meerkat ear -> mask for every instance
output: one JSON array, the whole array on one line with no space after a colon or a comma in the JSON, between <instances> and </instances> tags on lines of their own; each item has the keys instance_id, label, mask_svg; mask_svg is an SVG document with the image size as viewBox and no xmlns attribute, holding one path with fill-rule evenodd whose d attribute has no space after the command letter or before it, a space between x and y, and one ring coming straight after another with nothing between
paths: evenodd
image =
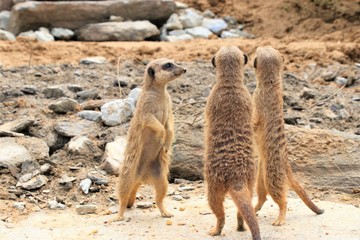
<instances>
[{"instance_id":1,"label":"meerkat ear","mask_svg":"<svg viewBox=\"0 0 360 240\"><path fill-rule=\"evenodd\" d=\"M257 58L255 58L254 63L254 67L256 70L257 64Z\"/></svg>"},{"instance_id":2,"label":"meerkat ear","mask_svg":"<svg viewBox=\"0 0 360 240\"><path fill-rule=\"evenodd\" d=\"M153 68L151 67L150 66L147 70L148 75L153 79L155 76L155 72Z\"/></svg>"},{"instance_id":3,"label":"meerkat ear","mask_svg":"<svg viewBox=\"0 0 360 240\"><path fill-rule=\"evenodd\" d=\"M248 61L248 58L246 54L244 54L244 65L246 65Z\"/></svg>"},{"instance_id":4,"label":"meerkat ear","mask_svg":"<svg viewBox=\"0 0 360 240\"><path fill-rule=\"evenodd\" d=\"M215 59L215 55L212 59L212 61L211 61L213 66L216 68Z\"/></svg>"}]
</instances>

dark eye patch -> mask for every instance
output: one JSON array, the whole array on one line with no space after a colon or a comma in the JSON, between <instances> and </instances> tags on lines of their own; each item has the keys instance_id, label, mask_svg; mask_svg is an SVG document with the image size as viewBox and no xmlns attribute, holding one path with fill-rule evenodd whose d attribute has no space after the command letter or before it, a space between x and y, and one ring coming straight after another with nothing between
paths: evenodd
<instances>
[{"instance_id":1,"label":"dark eye patch","mask_svg":"<svg viewBox=\"0 0 360 240\"><path fill-rule=\"evenodd\" d=\"M171 63L167 63L163 65L162 68L164 70L168 70L174 67L175 66Z\"/></svg>"}]
</instances>

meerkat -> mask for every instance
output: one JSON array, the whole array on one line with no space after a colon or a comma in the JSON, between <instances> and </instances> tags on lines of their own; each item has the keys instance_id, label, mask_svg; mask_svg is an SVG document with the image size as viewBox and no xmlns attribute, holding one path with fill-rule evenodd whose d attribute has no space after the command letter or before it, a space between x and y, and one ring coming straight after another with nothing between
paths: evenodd
<instances>
[{"instance_id":1,"label":"meerkat","mask_svg":"<svg viewBox=\"0 0 360 240\"><path fill-rule=\"evenodd\" d=\"M251 124L252 107L251 96L243 82L244 66L247 62L247 57L237 46L222 46L211 61L216 69L216 82L207 101L205 113L205 158L204 163L205 177L207 184L207 192L209 205L217 219L216 226L208 233L211 235L220 235L225 222L225 216L223 202L228 192L237 207L237 231L244 231L244 219L251 231L253 239L261 239L260 232L254 209L251 202L252 198L253 188L255 181L255 170L256 166L253 155L253 132Z\"/></svg>"},{"instance_id":2,"label":"meerkat","mask_svg":"<svg viewBox=\"0 0 360 240\"><path fill-rule=\"evenodd\" d=\"M140 95L134 115L130 123L130 126L123 164L119 171L118 185L119 209L118 216L112 221L119 221L124 220L124 212L126 207L131 208L135 202L136 196L136 192L142 183L154 184L156 193L156 204L162 216L168 218L173 216L165 208L163 204L163 200L167 193L169 167L171 151L171 146L174 133L174 120L170 96L166 88L168 83L185 73L186 69L176 64L173 60L162 58L150 62L147 66L144 76L143 89Z\"/></svg>"},{"instance_id":3,"label":"meerkat","mask_svg":"<svg viewBox=\"0 0 360 240\"><path fill-rule=\"evenodd\" d=\"M271 47L258 47L256 51L256 56L254 62L255 72L256 70L257 85L253 95L254 108L253 119L253 124L255 135L255 141L258 148L259 156L257 182L257 187L258 201L255 210L256 212L261 209L266 199L268 193L278 205L280 210L278 217L272 224L278 226L285 224L287 206L286 197L287 187L289 186L299 195L302 200L311 210L317 214L322 214L324 211L320 209L313 203L304 190L293 177L291 166L288 161L287 144L285 136L283 112L283 99L282 72L284 63L284 59L278 51Z\"/></svg>"}]
</instances>

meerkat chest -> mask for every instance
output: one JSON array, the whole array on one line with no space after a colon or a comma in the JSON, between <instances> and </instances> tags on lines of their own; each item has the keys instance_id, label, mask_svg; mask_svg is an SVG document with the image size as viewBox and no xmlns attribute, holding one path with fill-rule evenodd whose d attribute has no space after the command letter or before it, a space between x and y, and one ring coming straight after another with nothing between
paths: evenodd
<instances>
[{"instance_id":1,"label":"meerkat chest","mask_svg":"<svg viewBox=\"0 0 360 240\"><path fill-rule=\"evenodd\" d=\"M163 124L164 124L167 122L169 115L170 104L169 103L169 99L165 98L163 99L159 99L159 101L154 102L154 106L153 113L156 118Z\"/></svg>"}]
</instances>

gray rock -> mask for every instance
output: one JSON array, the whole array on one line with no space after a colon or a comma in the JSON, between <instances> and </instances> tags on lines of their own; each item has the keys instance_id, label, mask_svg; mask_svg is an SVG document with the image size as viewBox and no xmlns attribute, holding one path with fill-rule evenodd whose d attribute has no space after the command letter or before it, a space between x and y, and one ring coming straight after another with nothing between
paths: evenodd
<instances>
[{"instance_id":1,"label":"gray rock","mask_svg":"<svg viewBox=\"0 0 360 240\"><path fill-rule=\"evenodd\" d=\"M17 36L28 38L35 40L36 40L36 35L34 31L32 30L24 32L19 33L19 35Z\"/></svg>"},{"instance_id":2,"label":"gray rock","mask_svg":"<svg viewBox=\"0 0 360 240\"><path fill-rule=\"evenodd\" d=\"M26 182L18 182L17 186L19 186L23 188L24 189L29 190L33 190L38 189L47 183L48 180L46 176L42 175L38 175L34 177L33 178Z\"/></svg>"},{"instance_id":3,"label":"gray rock","mask_svg":"<svg viewBox=\"0 0 360 240\"><path fill-rule=\"evenodd\" d=\"M74 37L74 32L72 30L64 28L54 28L51 30L51 34L56 38L54 39L65 40L69 40Z\"/></svg>"},{"instance_id":4,"label":"gray rock","mask_svg":"<svg viewBox=\"0 0 360 240\"><path fill-rule=\"evenodd\" d=\"M318 123L322 123L323 121L323 119L321 118L310 118L309 121L311 122Z\"/></svg>"},{"instance_id":5,"label":"gray rock","mask_svg":"<svg viewBox=\"0 0 360 240\"><path fill-rule=\"evenodd\" d=\"M26 85L22 87L21 90L23 92L26 94L34 95L38 92L38 88L36 86L32 85Z\"/></svg>"},{"instance_id":6,"label":"gray rock","mask_svg":"<svg viewBox=\"0 0 360 240\"><path fill-rule=\"evenodd\" d=\"M0 29L6 30L8 26L10 16L10 12L8 11L1 11L0 14Z\"/></svg>"},{"instance_id":7,"label":"gray rock","mask_svg":"<svg viewBox=\"0 0 360 240\"><path fill-rule=\"evenodd\" d=\"M0 166L9 166L13 165L13 166L21 164L27 160L38 160L45 159L49 157L49 148L44 140L33 137L19 137L13 138L5 137L0 139Z\"/></svg>"},{"instance_id":8,"label":"gray rock","mask_svg":"<svg viewBox=\"0 0 360 240\"><path fill-rule=\"evenodd\" d=\"M32 173L34 177L40 173L40 166L38 162L37 161L27 160L21 164L21 174ZM30 179L29 177L28 181Z\"/></svg>"},{"instance_id":9,"label":"gray rock","mask_svg":"<svg viewBox=\"0 0 360 240\"><path fill-rule=\"evenodd\" d=\"M50 33L49 29L42 27L37 31L35 31L35 33L36 39L40 42L46 42L55 41L54 36Z\"/></svg>"},{"instance_id":10,"label":"gray rock","mask_svg":"<svg viewBox=\"0 0 360 240\"><path fill-rule=\"evenodd\" d=\"M26 203L24 202L14 202L13 204L13 208L20 210L24 210L26 205Z\"/></svg>"},{"instance_id":11,"label":"gray rock","mask_svg":"<svg viewBox=\"0 0 360 240\"><path fill-rule=\"evenodd\" d=\"M180 195L175 195L171 198L176 201L181 201L185 199Z\"/></svg>"},{"instance_id":12,"label":"gray rock","mask_svg":"<svg viewBox=\"0 0 360 240\"><path fill-rule=\"evenodd\" d=\"M59 184L65 184L73 182L78 178L74 177L70 177L65 174L66 175L64 175L58 180Z\"/></svg>"},{"instance_id":13,"label":"gray rock","mask_svg":"<svg viewBox=\"0 0 360 240\"><path fill-rule=\"evenodd\" d=\"M120 16L116 16L112 15L111 17L110 15L109 21L112 22L123 22L125 19L124 18Z\"/></svg>"},{"instance_id":14,"label":"gray rock","mask_svg":"<svg viewBox=\"0 0 360 240\"><path fill-rule=\"evenodd\" d=\"M13 132L9 131L0 130L0 137L21 137L25 136L24 134L20 133Z\"/></svg>"},{"instance_id":15,"label":"gray rock","mask_svg":"<svg viewBox=\"0 0 360 240\"><path fill-rule=\"evenodd\" d=\"M185 30L173 30L175 31L170 31L169 34L169 36L180 36L186 34L187 34Z\"/></svg>"},{"instance_id":16,"label":"gray rock","mask_svg":"<svg viewBox=\"0 0 360 240\"><path fill-rule=\"evenodd\" d=\"M335 79L336 84L341 87L344 86L349 86L348 81L348 79L344 77L339 76L338 75Z\"/></svg>"},{"instance_id":17,"label":"gray rock","mask_svg":"<svg viewBox=\"0 0 360 240\"><path fill-rule=\"evenodd\" d=\"M202 13L202 15L203 17L208 18L215 18L216 15L210 10L208 9L206 10Z\"/></svg>"},{"instance_id":18,"label":"gray rock","mask_svg":"<svg viewBox=\"0 0 360 240\"><path fill-rule=\"evenodd\" d=\"M73 85L66 86L68 87L66 88L72 92L76 92L74 93L81 91L85 90L84 89L82 86L76 85L73 84Z\"/></svg>"},{"instance_id":19,"label":"gray rock","mask_svg":"<svg viewBox=\"0 0 360 240\"><path fill-rule=\"evenodd\" d=\"M44 93L45 98L49 98L56 99L62 97L66 96L65 95L65 93L63 89L59 87L55 86L51 86L53 87L48 87L43 90L43 95Z\"/></svg>"},{"instance_id":20,"label":"gray rock","mask_svg":"<svg viewBox=\"0 0 360 240\"><path fill-rule=\"evenodd\" d=\"M228 31L223 31L221 34L221 38L243 38L252 39L256 37L254 35L238 29L231 29Z\"/></svg>"},{"instance_id":21,"label":"gray rock","mask_svg":"<svg viewBox=\"0 0 360 240\"><path fill-rule=\"evenodd\" d=\"M80 99L81 100L94 99L98 99L99 97L99 95L96 90L92 89L94 90L86 90L78 92L77 91L76 97Z\"/></svg>"},{"instance_id":22,"label":"gray rock","mask_svg":"<svg viewBox=\"0 0 360 240\"><path fill-rule=\"evenodd\" d=\"M79 156L85 159L96 159L94 160L100 159L103 153L100 148L98 148L96 144L87 137L85 136L77 136L73 138L69 141L68 147L68 151L69 155L74 156L74 157Z\"/></svg>"},{"instance_id":23,"label":"gray rock","mask_svg":"<svg viewBox=\"0 0 360 240\"><path fill-rule=\"evenodd\" d=\"M93 205L87 204L89 205L76 205L76 212L81 215L91 214L96 213L97 209L97 205Z\"/></svg>"},{"instance_id":24,"label":"gray rock","mask_svg":"<svg viewBox=\"0 0 360 240\"><path fill-rule=\"evenodd\" d=\"M164 40L170 42L185 41L186 41L194 39L191 35L187 34L182 34L184 35L172 36L166 36Z\"/></svg>"},{"instance_id":25,"label":"gray rock","mask_svg":"<svg viewBox=\"0 0 360 240\"><path fill-rule=\"evenodd\" d=\"M3 30L0 29L0 40L7 40L12 41L16 40L15 36L10 32Z\"/></svg>"},{"instance_id":26,"label":"gray rock","mask_svg":"<svg viewBox=\"0 0 360 240\"><path fill-rule=\"evenodd\" d=\"M171 14L176 11L176 5L173 1L165 0L154 1L142 0L133 1L123 0L115 1L62 1L58 2L52 1L46 1L38 2L32 1L16 4L13 8L9 23L9 30L15 34L32 29L34 29L51 24L51 26L72 29L78 29L89 23L104 22L108 20L111 15L121 16L125 19L132 20L148 20L159 25L164 24ZM65 15L70 17L71 18L64 17Z\"/></svg>"},{"instance_id":27,"label":"gray rock","mask_svg":"<svg viewBox=\"0 0 360 240\"><path fill-rule=\"evenodd\" d=\"M195 28L190 28L186 29L186 32L190 35L195 38L201 38L208 39L212 34L212 32L206 28L202 27L193 27Z\"/></svg>"},{"instance_id":28,"label":"gray rock","mask_svg":"<svg viewBox=\"0 0 360 240\"><path fill-rule=\"evenodd\" d=\"M52 166L48 163L44 163L46 164L41 165L40 170L41 173L43 174L47 174L52 170Z\"/></svg>"},{"instance_id":29,"label":"gray rock","mask_svg":"<svg viewBox=\"0 0 360 240\"><path fill-rule=\"evenodd\" d=\"M103 64L107 63L107 61L105 57L98 56L96 57L88 57L80 60L80 64L86 64L84 65L95 64Z\"/></svg>"},{"instance_id":30,"label":"gray rock","mask_svg":"<svg viewBox=\"0 0 360 240\"><path fill-rule=\"evenodd\" d=\"M333 81L336 77L339 71L338 67L331 66L333 67L326 69L326 71L321 74L321 78L325 80L326 81Z\"/></svg>"},{"instance_id":31,"label":"gray rock","mask_svg":"<svg viewBox=\"0 0 360 240\"><path fill-rule=\"evenodd\" d=\"M80 187L82 190L84 194L88 194L89 192L90 187L92 183L93 182L89 179L87 178L83 180L80 183Z\"/></svg>"},{"instance_id":32,"label":"gray rock","mask_svg":"<svg viewBox=\"0 0 360 240\"><path fill-rule=\"evenodd\" d=\"M222 19L214 19L204 18L202 22L202 26L208 29L212 32L218 35L225 29L228 27L227 23Z\"/></svg>"},{"instance_id":33,"label":"gray rock","mask_svg":"<svg viewBox=\"0 0 360 240\"><path fill-rule=\"evenodd\" d=\"M193 28L199 26L201 26L203 18L200 14L198 14L196 10L192 9L185 9L185 10L179 17L179 19L184 29L185 28Z\"/></svg>"},{"instance_id":34,"label":"gray rock","mask_svg":"<svg viewBox=\"0 0 360 240\"><path fill-rule=\"evenodd\" d=\"M176 7L176 8L180 10L181 9L186 9L190 7L186 4L181 2L175 1Z\"/></svg>"},{"instance_id":35,"label":"gray rock","mask_svg":"<svg viewBox=\"0 0 360 240\"><path fill-rule=\"evenodd\" d=\"M172 162L170 166L170 173L171 179L180 178L190 180L196 180L203 179L203 133L202 129L195 128L187 131L177 132L174 135L178 137L174 146Z\"/></svg>"},{"instance_id":36,"label":"gray rock","mask_svg":"<svg viewBox=\"0 0 360 240\"><path fill-rule=\"evenodd\" d=\"M55 200L51 200L49 201L48 202L48 208L52 210L56 210L60 209L61 210L65 210L66 208L66 206L64 204L60 203Z\"/></svg>"},{"instance_id":37,"label":"gray rock","mask_svg":"<svg viewBox=\"0 0 360 240\"><path fill-rule=\"evenodd\" d=\"M132 99L135 100L135 104L136 106L139 97L142 91L142 89L138 87L137 87L133 89L132 89L127 97Z\"/></svg>"},{"instance_id":38,"label":"gray rock","mask_svg":"<svg viewBox=\"0 0 360 240\"><path fill-rule=\"evenodd\" d=\"M139 202L136 204L137 208L144 209L152 208L153 207L153 203L151 202Z\"/></svg>"},{"instance_id":39,"label":"gray rock","mask_svg":"<svg viewBox=\"0 0 360 240\"><path fill-rule=\"evenodd\" d=\"M337 119L338 117L339 116L335 114L332 110L328 109L324 109L323 112L323 116L324 116L330 119Z\"/></svg>"},{"instance_id":40,"label":"gray rock","mask_svg":"<svg viewBox=\"0 0 360 240\"><path fill-rule=\"evenodd\" d=\"M132 116L134 109L135 111L132 101L128 99L121 99L113 101L112 101L105 104L101 107L101 113L102 121L108 126L115 126L128 121Z\"/></svg>"},{"instance_id":41,"label":"gray rock","mask_svg":"<svg viewBox=\"0 0 360 240\"><path fill-rule=\"evenodd\" d=\"M123 137L116 137L114 142L107 143L105 148L105 152L101 163L100 168L104 170L108 173L111 174L116 175L119 173L119 169L124 159L124 155L127 142L127 140Z\"/></svg>"},{"instance_id":42,"label":"gray rock","mask_svg":"<svg viewBox=\"0 0 360 240\"><path fill-rule=\"evenodd\" d=\"M89 24L79 30L78 35L78 39L84 41L142 41L147 38L156 36L161 34L157 27L153 24L146 20L145 21L123 22L109 22L94 24Z\"/></svg>"},{"instance_id":43,"label":"gray rock","mask_svg":"<svg viewBox=\"0 0 360 240\"><path fill-rule=\"evenodd\" d=\"M79 117L90 121L99 122L101 121L101 112L88 110L83 110L85 111L78 112L78 114L77 114Z\"/></svg>"},{"instance_id":44,"label":"gray rock","mask_svg":"<svg viewBox=\"0 0 360 240\"><path fill-rule=\"evenodd\" d=\"M313 99L315 98L316 94L315 90L307 88L308 87L304 87L300 96L301 98L308 99Z\"/></svg>"},{"instance_id":45,"label":"gray rock","mask_svg":"<svg viewBox=\"0 0 360 240\"><path fill-rule=\"evenodd\" d=\"M80 108L80 106L78 102L72 99L68 98L62 98L60 99L59 99L49 105L49 109L55 112L55 113L64 114L70 112L75 112L79 110Z\"/></svg>"},{"instance_id":46,"label":"gray rock","mask_svg":"<svg viewBox=\"0 0 360 240\"><path fill-rule=\"evenodd\" d=\"M340 109L339 114L342 120L343 119L347 119L352 116L351 115L346 109L345 109Z\"/></svg>"},{"instance_id":47,"label":"gray rock","mask_svg":"<svg viewBox=\"0 0 360 240\"><path fill-rule=\"evenodd\" d=\"M91 181L97 185L108 185L109 181L108 179L103 177L102 175L95 173L89 173L87 176Z\"/></svg>"},{"instance_id":48,"label":"gray rock","mask_svg":"<svg viewBox=\"0 0 360 240\"><path fill-rule=\"evenodd\" d=\"M92 133L97 132L99 128L96 123L95 123L91 121L83 120L78 122L66 121L57 122L55 126L55 131L62 136L69 137L74 137L80 135L86 135Z\"/></svg>"},{"instance_id":49,"label":"gray rock","mask_svg":"<svg viewBox=\"0 0 360 240\"><path fill-rule=\"evenodd\" d=\"M192 191L196 189L192 186L185 186L183 187L179 187L177 190L181 192L186 191Z\"/></svg>"},{"instance_id":50,"label":"gray rock","mask_svg":"<svg viewBox=\"0 0 360 240\"><path fill-rule=\"evenodd\" d=\"M360 96L354 96L352 99L352 101L360 101Z\"/></svg>"},{"instance_id":51,"label":"gray rock","mask_svg":"<svg viewBox=\"0 0 360 240\"><path fill-rule=\"evenodd\" d=\"M20 119L5 123L1 125L0 124L0 129L1 131L18 132L20 133L29 130L27 129L35 123L34 119Z\"/></svg>"},{"instance_id":52,"label":"gray rock","mask_svg":"<svg viewBox=\"0 0 360 240\"><path fill-rule=\"evenodd\" d=\"M165 29L169 31L174 30L179 30L183 29L183 27L179 19L179 16L175 13L173 14L172 14L165 25L164 24Z\"/></svg>"},{"instance_id":53,"label":"gray rock","mask_svg":"<svg viewBox=\"0 0 360 240\"><path fill-rule=\"evenodd\" d=\"M233 26L238 24L238 22L236 18L232 16L225 16L224 19L227 23L228 24ZM241 30L243 30L243 26L242 25L238 25L237 28Z\"/></svg>"}]
</instances>

